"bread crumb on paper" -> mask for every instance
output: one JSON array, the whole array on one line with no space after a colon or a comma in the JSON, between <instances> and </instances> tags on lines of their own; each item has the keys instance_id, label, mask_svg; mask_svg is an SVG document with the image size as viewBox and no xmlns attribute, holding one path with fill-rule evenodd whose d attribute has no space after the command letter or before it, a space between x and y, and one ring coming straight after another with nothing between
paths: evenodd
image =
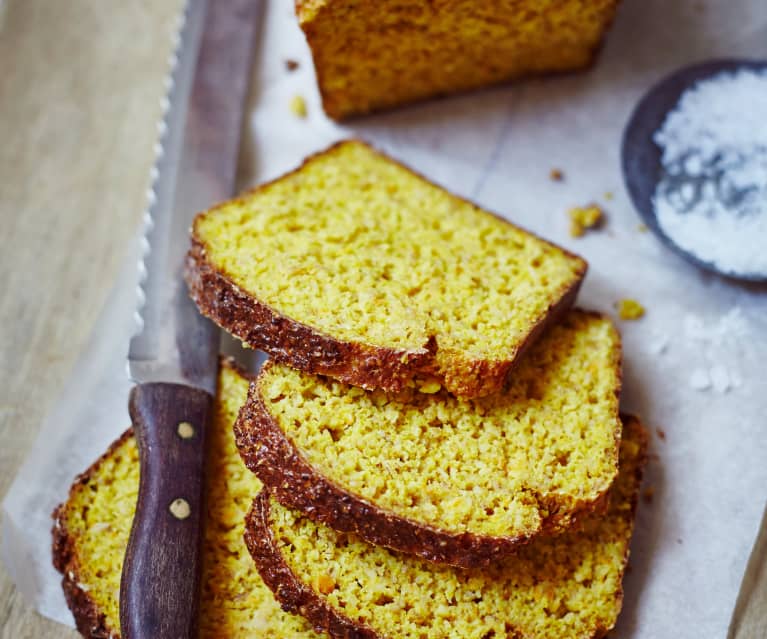
<instances>
[{"instance_id":1,"label":"bread crumb on paper","mask_svg":"<svg viewBox=\"0 0 767 639\"><path fill-rule=\"evenodd\" d=\"M571 237L579 237L584 235L585 231L591 229L598 227L604 220L604 213L598 205L592 204L584 207L575 207L569 210L568 214L571 221L570 232Z\"/></svg>"},{"instance_id":2,"label":"bread crumb on paper","mask_svg":"<svg viewBox=\"0 0 767 639\"><path fill-rule=\"evenodd\" d=\"M619 318L623 320L635 320L641 318L645 313L644 307L635 299L626 298L621 300L616 303L616 306Z\"/></svg>"},{"instance_id":3,"label":"bread crumb on paper","mask_svg":"<svg viewBox=\"0 0 767 639\"><path fill-rule=\"evenodd\" d=\"M291 110L293 114L300 118L306 118L308 113L305 99L299 95L295 95L292 99L290 105Z\"/></svg>"}]
</instances>

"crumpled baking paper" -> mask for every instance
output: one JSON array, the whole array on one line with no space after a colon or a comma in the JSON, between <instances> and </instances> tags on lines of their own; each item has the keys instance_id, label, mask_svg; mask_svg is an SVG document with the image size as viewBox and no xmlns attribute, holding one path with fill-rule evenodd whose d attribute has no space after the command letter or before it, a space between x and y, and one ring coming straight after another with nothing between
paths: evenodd
<instances>
[{"instance_id":1,"label":"crumpled baking paper","mask_svg":"<svg viewBox=\"0 0 767 639\"><path fill-rule=\"evenodd\" d=\"M619 164L622 129L638 99L655 81L683 65L717 57L767 57L767 18L761 0L670 2L663 0L625 0L596 66L587 72L531 81L436 101L362 119L341 127L322 114L309 52L288 3L268 3L254 81L253 100L241 157L240 186L246 187L277 176L335 140L353 136L364 138L440 184L585 257L591 265L578 304L615 315L614 303L630 296L645 305L646 316L635 322L618 321L624 340L624 410L638 412L654 434L625 587L624 608L613 636L651 639L725 637L745 565L758 530L767 492L767 426L763 417L767 406L767 298L764 287L741 285L701 272L664 248L653 235L642 230L623 185ZM125 355L133 321L134 251L56 410L43 424L40 437L3 504L3 558L21 590L43 615L71 624L50 559L50 510L65 497L70 482L127 426ZM607 213L607 226L577 239L569 237L567 209L596 201ZM297 117L289 107L296 94L306 98L308 118ZM565 172L563 182L553 182L548 175L553 167ZM298 69L289 73L285 61L299 61Z\"/></svg>"}]
</instances>

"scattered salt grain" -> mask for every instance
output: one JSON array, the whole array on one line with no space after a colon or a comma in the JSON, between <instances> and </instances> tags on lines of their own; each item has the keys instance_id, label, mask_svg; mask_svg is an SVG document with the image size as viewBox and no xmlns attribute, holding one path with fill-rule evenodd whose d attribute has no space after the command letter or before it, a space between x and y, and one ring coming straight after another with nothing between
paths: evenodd
<instances>
[{"instance_id":1,"label":"scattered salt grain","mask_svg":"<svg viewBox=\"0 0 767 639\"><path fill-rule=\"evenodd\" d=\"M708 390L711 386L711 381L709 376L709 372L707 369L700 368L693 370L689 381L691 388L701 391Z\"/></svg>"},{"instance_id":2,"label":"scattered salt grain","mask_svg":"<svg viewBox=\"0 0 767 639\"><path fill-rule=\"evenodd\" d=\"M668 350L669 342L668 336L660 333L653 333L649 342L649 349L652 355L663 355Z\"/></svg>"},{"instance_id":3,"label":"scattered salt grain","mask_svg":"<svg viewBox=\"0 0 767 639\"><path fill-rule=\"evenodd\" d=\"M305 99L300 95L295 95L292 99L290 103L290 108L294 115L300 118L306 118L308 113Z\"/></svg>"},{"instance_id":4,"label":"scattered salt grain","mask_svg":"<svg viewBox=\"0 0 767 639\"><path fill-rule=\"evenodd\" d=\"M715 365L710 368L709 373L712 385L715 391L723 394L728 392L731 387L730 376L726 367L719 365Z\"/></svg>"},{"instance_id":5,"label":"scattered salt grain","mask_svg":"<svg viewBox=\"0 0 767 639\"><path fill-rule=\"evenodd\" d=\"M704 321L702 317L691 313L684 317L682 324L683 333L686 339L695 343L695 347L705 365L693 369L689 379L689 387L699 391L712 391L723 395L743 385L737 362L743 341L749 333L748 321L740 308L736 306L718 318L711 321Z\"/></svg>"},{"instance_id":6,"label":"scattered salt grain","mask_svg":"<svg viewBox=\"0 0 767 639\"><path fill-rule=\"evenodd\" d=\"M665 174L655 190L654 203L659 227L679 246L702 261L711 263L724 272L742 276L767 275L767 130L767 71L742 69L735 72L723 72L700 82L686 91L654 136L654 140L661 150Z\"/></svg>"}]
</instances>

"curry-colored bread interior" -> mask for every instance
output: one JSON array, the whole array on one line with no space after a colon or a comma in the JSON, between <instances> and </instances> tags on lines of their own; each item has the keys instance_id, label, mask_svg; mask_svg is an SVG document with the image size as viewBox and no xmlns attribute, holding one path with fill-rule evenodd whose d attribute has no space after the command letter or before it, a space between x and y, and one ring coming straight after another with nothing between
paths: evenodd
<instances>
[{"instance_id":1,"label":"curry-colored bread interior","mask_svg":"<svg viewBox=\"0 0 767 639\"><path fill-rule=\"evenodd\" d=\"M74 485L65 507L62 524L66 527L67 533L74 546L72 555L76 558L76 577L79 587L87 592L98 610L103 615L106 628L117 633L119 629L119 591L122 565L135 510L139 478L139 457L135 439L131 437L126 439L106 457L100 460L92 470L89 481Z\"/></svg>"},{"instance_id":2,"label":"curry-colored bread interior","mask_svg":"<svg viewBox=\"0 0 767 639\"><path fill-rule=\"evenodd\" d=\"M490 2L471 0L404 0L381 2L365 0L297 0L297 15L311 48L326 112L338 119L434 96L488 85L530 74L578 69L590 63L615 12L618 0L501 0Z\"/></svg>"},{"instance_id":3,"label":"curry-colored bread interior","mask_svg":"<svg viewBox=\"0 0 767 639\"><path fill-rule=\"evenodd\" d=\"M444 376L472 362L511 362L533 328L547 316L550 308L581 280L585 271L584 261L450 194L360 142L348 140L308 160L300 170L196 217L194 238L204 246L206 260L241 289L279 313L341 341L389 348L402 353L423 352L432 336L437 340L437 374Z\"/></svg>"},{"instance_id":4,"label":"curry-colored bread interior","mask_svg":"<svg viewBox=\"0 0 767 639\"><path fill-rule=\"evenodd\" d=\"M209 436L208 481L208 516L204 541L200 631L201 638L252 638L318 637L303 619L283 612L261 579L243 541L244 519L253 497L261 488L260 482L241 462L234 443L232 425L247 393L248 381L232 368L226 365L221 368L214 420ZM63 522L74 545L77 580L104 616L105 626L117 637L119 632L119 586L124 554L135 509L139 476L138 454L135 439L131 436L94 467L89 482L75 486L66 505Z\"/></svg>"},{"instance_id":5,"label":"curry-colored bread interior","mask_svg":"<svg viewBox=\"0 0 767 639\"><path fill-rule=\"evenodd\" d=\"M618 333L608 318L573 309L529 350L505 392L475 400L461 401L442 390L433 394L408 390L396 396L379 391L366 391L323 377L299 372L280 364L267 363L258 379L258 394L270 416L312 468L338 486L380 508L410 520L449 532L502 537L528 536L539 532L550 508L556 507L563 526L570 524L568 514L591 504L607 491L616 474L621 427L618 415L618 393L620 385L620 345Z\"/></svg>"},{"instance_id":6,"label":"curry-colored bread interior","mask_svg":"<svg viewBox=\"0 0 767 639\"><path fill-rule=\"evenodd\" d=\"M585 517L581 531L538 540L523 548L519 554L481 570L457 570L369 545L353 535L336 532L272 501L269 506L271 534L284 560L298 580L307 585L335 611L357 623L371 627L380 637L418 637L424 639L506 637L525 637L529 639L585 639L602 635L614 626L622 603L622 580L633 524L633 513L644 456L646 436L639 422L628 418L621 448L621 471L611 491L609 511L605 516Z\"/></svg>"}]
</instances>

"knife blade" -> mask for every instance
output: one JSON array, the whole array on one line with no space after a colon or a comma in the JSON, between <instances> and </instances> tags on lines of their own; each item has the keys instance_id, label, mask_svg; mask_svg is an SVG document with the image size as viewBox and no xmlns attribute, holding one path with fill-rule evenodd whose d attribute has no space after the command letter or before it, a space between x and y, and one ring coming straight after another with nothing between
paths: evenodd
<instances>
[{"instance_id":1,"label":"knife blade","mask_svg":"<svg viewBox=\"0 0 767 639\"><path fill-rule=\"evenodd\" d=\"M215 391L219 345L218 329L200 315L188 296L182 275L191 222L196 213L232 195L260 2L256 0L188 0L170 78L160 150L155 167L153 193L146 216L142 295L139 311L140 328L130 343L128 361L130 378L136 383L129 398L129 409L139 449L140 473L138 499L121 578L120 599L121 635L126 639L196 637L204 498L205 439Z\"/></svg>"}]
</instances>

